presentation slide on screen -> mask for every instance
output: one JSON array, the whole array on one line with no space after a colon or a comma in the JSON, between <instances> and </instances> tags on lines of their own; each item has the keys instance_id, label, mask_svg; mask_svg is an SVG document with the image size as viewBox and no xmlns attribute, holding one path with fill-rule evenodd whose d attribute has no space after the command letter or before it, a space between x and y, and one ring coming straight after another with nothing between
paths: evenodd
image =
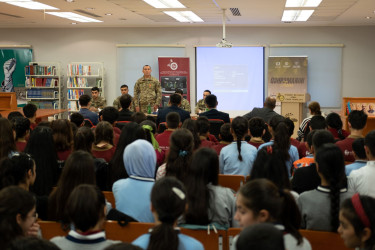
<instances>
[{"instance_id":1,"label":"presentation slide on screen","mask_svg":"<svg viewBox=\"0 0 375 250\"><path fill-rule=\"evenodd\" d=\"M196 68L197 100L202 99L203 95L203 91L207 89L217 96L219 104L217 109L221 111L229 112L231 117L245 114L254 108L263 106L264 87L264 47L236 47L228 48L206 47L196 47Z\"/></svg>"}]
</instances>

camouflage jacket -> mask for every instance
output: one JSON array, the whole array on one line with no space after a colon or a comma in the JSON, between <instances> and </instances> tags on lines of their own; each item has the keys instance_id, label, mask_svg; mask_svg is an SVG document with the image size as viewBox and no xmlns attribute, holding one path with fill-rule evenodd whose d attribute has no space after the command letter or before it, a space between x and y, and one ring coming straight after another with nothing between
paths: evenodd
<instances>
[{"instance_id":1,"label":"camouflage jacket","mask_svg":"<svg viewBox=\"0 0 375 250\"><path fill-rule=\"evenodd\" d=\"M195 109L195 113L198 114L198 113L206 110L206 106L204 100L205 99L200 99L197 103Z\"/></svg>"},{"instance_id":2,"label":"camouflage jacket","mask_svg":"<svg viewBox=\"0 0 375 250\"><path fill-rule=\"evenodd\" d=\"M106 105L106 99L104 97L98 96L96 99L92 98L91 103L92 101L91 106L92 106L96 108L98 108L103 109Z\"/></svg>"},{"instance_id":3,"label":"camouflage jacket","mask_svg":"<svg viewBox=\"0 0 375 250\"><path fill-rule=\"evenodd\" d=\"M141 105L146 105L150 104L150 106L159 105L160 105L161 101L161 96L162 92L160 83L156 78L152 77L147 79L143 77L136 81L134 88L134 102L136 107L140 106Z\"/></svg>"},{"instance_id":4,"label":"camouflage jacket","mask_svg":"<svg viewBox=\"0 0 375 250\"><path fill-rule=\"evenodd\" d=\"M189 112L190 113L191 113L191 109L190 104L187 100L188 99L182 98L181 104L180 108L184 109L184 110Z\"/></svg>"},{"instance_id":5,"label":"camouflage jacket","mask_svg":"<svg viewBox=\"0 0 375 250\"><path fill-rule=\"evenodd\" d=\"M118 96L113 102L113 107L115 107L118 111L121 107L121 105L120 100L121 96ZM132 98L132 103L130 108L128 109L131 111L135 111L135 107L134 98Z\"/></svg>"}]
</instances>

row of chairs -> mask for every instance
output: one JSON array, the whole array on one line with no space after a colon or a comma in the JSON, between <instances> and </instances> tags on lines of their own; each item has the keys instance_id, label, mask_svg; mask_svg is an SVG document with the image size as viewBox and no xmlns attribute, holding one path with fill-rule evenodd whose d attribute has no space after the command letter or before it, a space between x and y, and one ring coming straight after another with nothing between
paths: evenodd
<instances>
[{"instance_id":1,"label":"row of chairs","mask_svg":"<svg viewBox=\"0 0 375 250\"><path fill-rule=\"evenodd\" d=\"M234 250L233 242L233 238L240 233L241 228L230 228L227 230L213 230L212 228L207 230L197 230L181 228L181 233L191 236L201 242L206 250ZM105 226L106 238L113 240L119 240L125 242L131 242L141 235L147 233L151 227L156 225L152 223L146 223L132 222L125 226L121 226L116 222L112 221L108 221ZM327 250L335 249L336 250L347 250L343 242L343 241L337 233L306 230L300 230L303 236L309 240L312 246L312 249ZM63 236L67 235L67 232L63 231L60 224L56 222L46 221L40 221L39 223L41 227L42 237L48 240L56 236Z\"/></svg>"}]
</instances>

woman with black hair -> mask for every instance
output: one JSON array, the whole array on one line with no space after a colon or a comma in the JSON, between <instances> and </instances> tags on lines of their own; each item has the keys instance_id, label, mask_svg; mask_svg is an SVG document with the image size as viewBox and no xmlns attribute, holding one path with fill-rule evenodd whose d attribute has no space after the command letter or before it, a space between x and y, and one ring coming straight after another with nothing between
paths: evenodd
<instances>
[{"instance_id":1,"label":"woman with black hair","mask_svg":"<svg viewBox=\"0 0 375 250\"><path fill-rule=\"evenodd\" d=\"M115 152L116 147L115 147L113 142L114 134L112 125L108 122L106 121L102 121L97 124L97 125L95 129L95 139L92 151L92 154L97 158L103 158L106 162L110 162Z\"/></svg>"},{"instance_id":2,"label":"woman with black hair","mask_svg":"<svg viewBox=\"0 0 375 250\"><path fill-rule=\"evenodd\" d=\"M204 250L203 245L195 239L180 233L178 229L176 228L177 220L184 212L186 207L186 192L183 184L173 177L166 177L157 181L152 189L151 196L151 210L155 219L156 225L150 233L142 235L132 242L133 244L142 248L142 249L155 250L181 250L185 249Z\"/></svg>"},{"instance_id":3,"label":"woman with black hair","mask_svg":"<svg viewBox=\"0 0 375 250\"><path fill-rule=\"evenodd\" d=\"M12 118L11 122L13 125L14 130L16 135L15 134L15 139L16 145L18 152L23 152L27 144L26 137L28 137L30 133L30 120L22 116L18 117L16 117Z\"/></svg>"},{"instance_id":4,"label":"woman with black hair","mask_svg":"<svg viewBox=\"0 0 375 250\"><path fill-rule=\"evenodd\" d=\"M316 167L321 180L321 183L315 190L307 191L301 194L297 201L302 215L302 227L311 230L330 231L335 232L339 224L339 212L340 204L343 200L352 196L352 193L347 191L347 180L345 172L345 165L343 155L340 149L335 144L328 143L319 148L316 153L315 156Z\"/></svg>"},{"instance_id":5,"label":"woman with black hair","mask_svg":"<svg viewBox=\"0 0 375 250\"><path fill-rule=\"evenodd\" d=\"M217 154L213 149L207 148L202 148L194 153L193 157L187 177L185 181L185 185L187 190L187 195L188 207L184 221L179 221L189 224L205 225L215 223L227 228L233 226L233 219L235 211L235 198L231 189L219 186L218 184L219 166Z\"/></svg>"},{"instance_id":6,"label":"woman with black hair","mask_svg":"<svg viewBox=\"0 0 375 250\"><path fill-rule=\"evenodd\" d=\"M235 141L228 145L221 150L219 158L220 172L222 174L231 174L242 175L246 176L250 174L257 152L256 148L245 141L245 137L248 133L248 123L246 119L238 116L232 120L231 127L231 132Z\"/></svg>"},{"instance_id":7,"label":"woman with black hair","mask_svg":"<svg viewBox=\"0 0 375 250\"><path fill-rule=\"evenodd\" d=\"M0 159L4 157L10 157L17 152L16 144L14 138L12 125L7 119L3 118L0 117Z\"/></svg>"},{"instance_id":8,"label":"woman with black hair","mask_svg":"<svg viewBox=\"0 0 375 250\"><path fill-rule=\"evenodd\" d=\"M326 121L328 128L328 129L332 134L334 136L335 140L342 140L346 138L350 133L347 131L342 129L343 125L340 115L334 112L331 113L326 116Z\"/></svg>"}]
</instances>

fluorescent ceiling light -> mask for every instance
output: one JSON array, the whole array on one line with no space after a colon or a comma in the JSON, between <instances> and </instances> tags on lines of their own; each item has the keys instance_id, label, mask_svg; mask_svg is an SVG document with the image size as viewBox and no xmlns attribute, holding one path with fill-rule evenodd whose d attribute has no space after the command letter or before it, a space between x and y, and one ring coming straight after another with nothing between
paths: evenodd
<instances>
[{"instance_id":1,"label":"fluorescent ceiling light","mask_svg":"<svg viewBox=\"0 0 375 250\"><path fill-rule=\"evenodd\" d=\"M81 15L71 12L46 12L47 14L54 15L60 17L69 19L74 21L83 22L102 22L102 21L95 19L91 18Z\"/></svg>"},{"instance_id":2,"label":"fluorescent ceiling light","mask_svg":"<svg viewBox=\"0 0 375 250\"><path fill-rule=\"evenodd\" d=\"M318 7L322 0L287 0L285 7Z\"/></svg>"},{"instance_id":3,"label":"fluorescent ceiling light","mask_svg":"<svg viewBox=\"0 0 375 250\"><path fill-rule=\"evenodd\" d=\"M142 0L155 8L187 8L177 0Z\"/></svg>"},{"instance_id":4,"label":"fluorescent ceiling light","mask_svg":"<svg viewBox=\"0 0 375 250\"><path fill-rule=\"evenodd\" d=\"M59 9L54 7L38 2L32 1L28 1L22 0L24 1L6 0L8 1L0 1L2 2L6 2L6 3L20 7L27 8L27 9L40 10L48 9L49 10L57 10Z\"/></svg>"},{"instance_id":5,"label":"fluorescent ceiling light","mask_svg":"<svg viewBox=\"0 0 375 250\"><path fill-rule=\"evenodd\" d=\"M282 21L286 22L297 21L307 21L312 14L313 14L314 10L284 10Z\"/></svg>"},{"instance_id":6,"label":"fluorescent ceiling light","mask_svg":"<svg viewBox=\"0 0 375 250\"><path fill-rule=\"evenodd\" d=\"M201 18L191 11L164 11L164 13L176 19L177 21L182 22L204 22Z\"/></svg>"}]
</instances>

